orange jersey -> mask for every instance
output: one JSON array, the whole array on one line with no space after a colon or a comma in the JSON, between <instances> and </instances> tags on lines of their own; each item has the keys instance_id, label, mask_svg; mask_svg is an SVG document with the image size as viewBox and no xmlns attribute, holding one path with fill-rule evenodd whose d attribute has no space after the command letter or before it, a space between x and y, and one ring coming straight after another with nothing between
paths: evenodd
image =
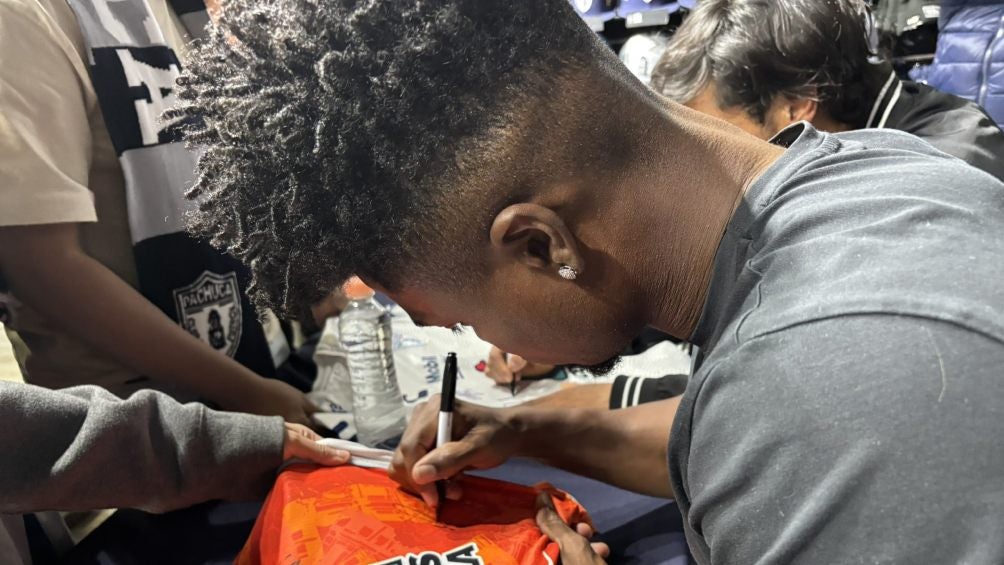
<instances>
[{"instance_id":1,"label":"orange jersey","mask_svg":"<svg viewBox=\"0 0 1004 565\"><path fill-rule=\"evenodd\" d=\"M550 565L559 561L558 546L547 538L536 525L536 495L543 490L550 493L559 514L569 523L589 522L584 509L568 495L548 485L528 487L490 479L465 476L460 478L464 495L460 501L446 501L438 523L434 512L418 498L403 491L387 475L386 471L349 466L329 468L295 466L280 474L236 563L240 565L322 565Z\"/></svg>"}]
</instances>

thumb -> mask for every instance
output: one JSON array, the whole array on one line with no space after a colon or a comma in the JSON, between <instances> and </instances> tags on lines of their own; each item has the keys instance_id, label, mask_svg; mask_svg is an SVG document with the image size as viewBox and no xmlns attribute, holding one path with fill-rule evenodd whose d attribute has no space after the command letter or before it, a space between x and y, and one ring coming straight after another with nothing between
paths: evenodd
<instances>
[{"instance_id":1,"label":"thumb","mask_svg":"<svg viewBox=\"0 0 1004 565\"><path fill-rule=\"evenodd\" d=\"M537 497L537 507L536 522L541 531L551 539L559 543L564 539L568 539L569 533L578 536L578 533L571 529L561 518L558 514L554 506L550 495L546 492L540 492Z\"/></svg>"},{"instance_id":2,"label":"thumb","mask_svg":"<svg viewBox=\"0 0 1004 565\"><path fill-rule=\"evenodd\" d=\"M587 538L581 535L564 522L556 510L550 496L547 492L541 492L537 498L537 504L538 510L536 520L538 526L544 534L559 545L562 563L569 565L578 565L583 564L596 565L605 563L598 550L603 553L610 553L605 544L590 544Z\"/></svg>"},{"instance_id":3,"label":"thumb","mask_svg":"<svg viewBox=\"0 0 1004 565\"><path fill-rule=\"evenodd\" d=\"M511 354L508 358L508 366L510 370L514 373L521 371L527 366L527 361L519 355Z\"/></svg>"},{"instance_id":4,"label":"thumb","mask_svg":"<svg viewBox=\"0 0 1004 565\"><path fill-rule=\"evenodd\" d=\"M290 444L286 451L288 455L287 459L294 458L303 460L321 465L333 466L345 464L350 460L350 454L346 451L338 449L325 445L319 443L302 435L297 434L292 436L287 436L287 440Z\"/></svg>"},{"instance_id":5,"label":"thumb","mask_svg":"<svg viewBox=\"0 0 1004 565\"><path fill-rule=\"evenodd\" d=\"M475 445L467 441L461 440L447 443L428 453L417 462L412 471L413 480L420 485L429 484L438 480L448 479L468 468L476 467L475 463L479 456L479 451L484 447Z\"/></svg>"}]
</instances>

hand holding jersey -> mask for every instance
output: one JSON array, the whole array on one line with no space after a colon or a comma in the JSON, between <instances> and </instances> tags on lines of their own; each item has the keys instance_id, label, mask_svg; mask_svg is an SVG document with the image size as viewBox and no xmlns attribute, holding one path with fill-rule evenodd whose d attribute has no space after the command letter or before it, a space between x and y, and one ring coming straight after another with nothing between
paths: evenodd
<instances>
[{"instance_id":1,"label":"hand holding jersey","mask_svg":"<svg viewBox=\"0 0 1004 565\"><path fill-rule=\"evenodd\" d=\"M553 501L542 493L537 499L538 509L536 520L538 526L544 534L559 545L562 562L566 565L593 565L606 563L604 558L609 555L609 546L601 542L589 542L594 533L592 528L586 523L578 523L574 529L567 524L561 518L554 506Z\"/></svg>"},{"instance_id":2,"label":"hand holding jersey","mask_svg":"<svg viewBox=\"0 0 1004 565\"><path fill-rule=\"evenodd\" d=\"M285 422L284 427L285 436L283 446L283 461L290 461L296 459L327 466L342 465L350 460L350 452L320 443L322 437L306 426Z\"/></svg>"}]
</instances>

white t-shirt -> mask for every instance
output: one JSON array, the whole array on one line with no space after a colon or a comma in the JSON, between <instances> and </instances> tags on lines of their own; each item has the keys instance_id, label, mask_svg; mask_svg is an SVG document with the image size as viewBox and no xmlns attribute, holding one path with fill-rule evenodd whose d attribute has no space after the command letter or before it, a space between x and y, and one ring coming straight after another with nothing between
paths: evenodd
<instances>
[{"instance_id":1,"label":"white t-shirt","mask_svg":"<svg viewBox=\"0 0 1004 565\"><path fill-rule=\"evenodd\" d=\"M0 0L0 203L0 226L79 223L82 249L135 288L137 279L126 209L124 178L119 160L113 148L89 74L85 44L75 16L65 0ZM11 316L7 329L16 332L30 352L22 362L28 382L54 389L80 384L96 384L121 393L124 383L137 375L57 329L51 323L16 301L8 305ZM147 0L168 44L177 51L186 43L185 30L165 0Z\"/></svg>"}]
</instances>

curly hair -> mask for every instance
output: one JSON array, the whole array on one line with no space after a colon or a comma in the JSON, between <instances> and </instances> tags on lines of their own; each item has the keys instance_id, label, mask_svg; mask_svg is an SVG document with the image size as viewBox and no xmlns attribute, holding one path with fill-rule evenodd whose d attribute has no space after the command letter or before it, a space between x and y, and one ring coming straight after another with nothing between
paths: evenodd
<instances>
[{"instance_id":1,"label":"curly hair","mask_svg":"<svg viewBox=\"0 0 1004 565\"><path fill-rule=\"evenodd\" d=\"M190 220L190 231L243 260L253 272L250 293L258 306L295 314L354 274L365 275L392 289L409 278L433 275L414 271L415 258L449 244L462 249L461 241L447 242L440 232L457 221L489 221L466 211L474 208L457 194L474 189L460 181L488 162L513 125L515 108L536 96L546 96L550 78L579 56L603 48L564 0L415 0L230 0L208 38L192 47L186 71L178 81L180 105L168 115L180 121L188 145L203 150L189 197L198 200L198 210Z\"/></svg>"},{"instance_id":2,"label":"curly hair","mask_svg":"<svg viewBox=\"0 0 1004 565\"><path fill-rule=\"evenodd\" d=\"M875 96L891 71L891 67L876 64L877 54L870 35L868 6L865 0L704 0L686 17L653 70L651 84L659 93L683 104L697 96L709 82L715 81L717 102L721 108L740 107L761 124L776 96L815 99L835 119L855 127L863 127Z\"/></svg>"}]
</instances>

